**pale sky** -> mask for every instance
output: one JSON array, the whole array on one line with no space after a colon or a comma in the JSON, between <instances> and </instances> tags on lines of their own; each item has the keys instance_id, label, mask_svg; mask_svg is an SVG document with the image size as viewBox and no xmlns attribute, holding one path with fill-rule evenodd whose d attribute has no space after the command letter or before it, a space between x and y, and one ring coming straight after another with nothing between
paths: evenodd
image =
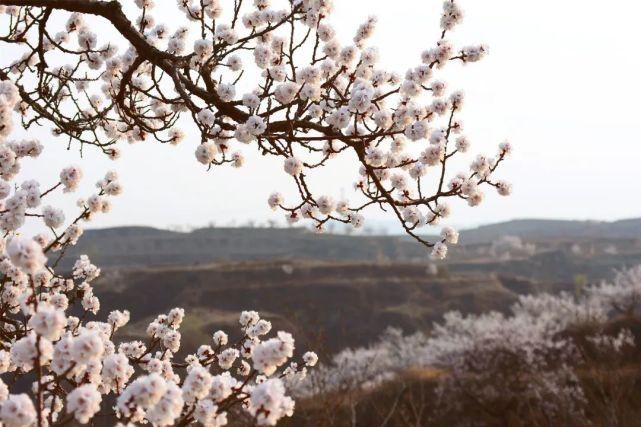
<instances>
[{"instance_id":1,"label":"pale sky","mask_svg":"<svg viewBox=\"0 0 641 427\"><path fill-rule=\"evenodd\" d=\"M641 203L637 200L641 178L641 153L640 140L641 57L639 53L641 3L630 0L537 0L459 0L467 15L450 40L464 44L488 43L491 54L481 62L466 66L454 65L441 75L455 88L466 91L466 103L462 115L473 152L493 154L498 143L509 138L516 152L499 174L514 183L514 195L508 198L489 193L481 207L456 209L451 222L462 227L519 218L553 218L609 220L641 216ZM146 142L131 146L123 144L123 158L113 163L88 148L82 161L76 149L65 153L65 141L55 141L45 132L39 132L45 144L45 161L23 163L24 176L36 176L46 182L53 182L61 168L76 161L85 169L84 187L75 196L65 195L57 200L70 205L79 195L90 195L92 184L110 168L119 172L126 191L115 200L113 213L97 217L91 226L144 225L152 226L225 224L277 218L266 205L267 196L274 190L291 191L291 183L282 170L282 160L267 161L248 146L243 149L248 161L244 169L215 168L208 172L196 162L193 153L199 139L186 140L178 148ZM420 51L432 46L437 36L441 1L409 0L336 0L332 21L344 42L351 39L357 26L373 13L380 20L370 44L379 47L382 66L401 72L420 63ZM352 194L353 168L342 167L323 177L328 194ZM373 220L382 219L377 211L369 212Z\"/></svg>"}]
</instances>

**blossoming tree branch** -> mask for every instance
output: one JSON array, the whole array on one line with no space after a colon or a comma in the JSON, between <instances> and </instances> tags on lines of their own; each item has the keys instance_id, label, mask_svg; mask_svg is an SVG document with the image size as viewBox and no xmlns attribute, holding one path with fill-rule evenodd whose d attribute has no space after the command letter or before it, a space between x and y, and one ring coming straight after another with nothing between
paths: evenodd
<instances>
[{"instance_id":1,"label":"blossoming tree branch","mask_svg":"<svg viewBox=\"0 0 641 427\"><path fill-rule=\"evenodd\" d=\"M153 1L136 0L138 18L132 23L120 1L78 0L2 0L1 4L9 5L10 20L3 42L19 45L25 53L1 71L0 78L17 82L25 127L48 121L56 133L84 145L95 145L112 157L119 156L118 143L122 139L133 141L151 139L176 145L183 139L187 116L201 137L195 157L208 167L229 163L241 167L244 158L237 150L240 144L251 144L265 155L281 157L285 172L291 176L298 191L298 200L285 201L279 192L269 198L270 206L284 210L290 223L306 218L321 230L329 220L362 226L364 209L373 205L392 212L409 235L433 249L436 256L444 257L447 247L427 241L417 233L421 226L434 225L451 213L446 199L461 198L474 207L483 200L482 186L494 187L503 195L511 193L511 185L492 176L511 148L503 143L494 157L479 155L472 163L469 171L452 171L447 168L450 159L470 148L457 115L463 104L462 91L448 93L446 84L434 75L447 66L478 61L488 52L484 45L456 48L446 40L448 33L461 21L462 12L454 1L444 2L440 37L403 76L377 67L378 51L366 44L377 22L373 17L359 27L351 44L342 45L327 22L332 4L323 0L282 2L283 9L271 8L268 1L254 1L252 7L239 0L225 10L218 1L177 1L185 25L172 28L154 19ZM309 181L314 169L330 165L336 156L350 156L361 178L354 185L360 197L352 202L317 193ZM108 22L121 40L100 40L88 22L99 17ZM456 243L455 232L446 229L442 240ZM250 62L260 73L243 79Z\"/></svg>"},{"instance_id":2,"label":"blossoming tree branch","mask_svg":"<svg viewBox=\"0 0 641 427\"><path fill-rule=\"evenodd\" d=\"M208 426L225 426L229 417L245 417L259 425L271 425L293 412L294 402L287 394L287 384L305 376L307 367L315 365L318 357L309 351L294 362L294 338L282 330L269 339L271 324L250 310L240 314L241 338L232 341L222 330L213 334L212 341L179 361L181 308L157 317L147 328L147 341L118 341L115 333L129 321L129 311L114 311L103 321L94 320L101 306L90 284L101 272L86 256L79 258L70 274L55 271L67 248L79 240L85 222L111 209L110 199L123 191L116 172L109 172L97 184L96 192L78 201L78 211L69 220L67 212L42 202L58 191L74 192L83 176L79 166L64 167L57 182L42 184L36 180L15 182L22 162L37 158L44 148L39 141L11 139L14 121L19 119L25 129L44 126L73 147L96 148L115 160L121 143L148 140L177 145L188 135L199 135L195 158L206 167L244 164L239 147L246 143L267 156L278 157L295 185L297 198L286 201L279 192L269 196L270 207L283 210L289 222L310 221L318 230L333 221L361 227L365 208L376 207L394 214L407 234L432 249L433 257L445 258L448 243L457 243L458 233L450 227L443 227L439 241L430 241L418 234L421 227L438 223L450 214L447 199L463 199L472 207L483 201L483 188L493 187L501 196L511 193L510 183L494 179L494 173L511 150L504 142L493 156L478 155L465 170L451 171L451 159L469 150L459 115L464 98L461 91L449 92L438 74L447 66L478 61L488 52L483 45L456 48L446 40L449 32L461 21L462 12L453 0L444 1L437 40L403 76L379 68L377 49L366 46L377 21L372 17L359 27L353 40L343 45L330 24L330 0L252 1L184 0L162 5L168 22L155 22L153 0L116 1L88 0L0 0L0 41L4 53L0 67L0 222L3 234L0 265L0 373L11 373L9 383L0 382L0 418L6 426L87 424L100 410L124 424L146 422L159 426L198 423ZM338 156L349 156L358 176L353 201L319 193L311 178L315 169L332 166ZM20 231L26 219L44 222L50 233L27 237ZM15 389L18 378L32 384L30 393ZM115 409L105 404L106 395L116 397ZM106 28L101 40L95 28Z\"/></svg>"}]
</instances>

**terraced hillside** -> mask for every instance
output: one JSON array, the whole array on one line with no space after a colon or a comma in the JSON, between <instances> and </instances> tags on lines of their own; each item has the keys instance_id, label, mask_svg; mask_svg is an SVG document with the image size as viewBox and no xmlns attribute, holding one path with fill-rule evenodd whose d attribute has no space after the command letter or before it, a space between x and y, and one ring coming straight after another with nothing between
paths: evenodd
<instances>
[{"instance_id":1,"label":"terraced hillside","mask_svg":"<svg viewBox=\"0 0 641 427\"><path fill-rule=\"evenodd\" d=\"M518 295L540 291L580 291L582 286L610 277L614 269L641 263L641 244L632 227L626 237L607 238L600 231L620 227L612 224L572 223L564 229L555 221L558 233L551 237L544 233L538 238L535 233L538 222L505 223L505 232L497 225L465 232L446 263L433 264L428 258L425 249L401 237L375 236L317 235L301 229L204 229L189 234L146 228L123 228L88 231L67 261L69 266L74 256L86 252L104 271L97 287L103 306L103 315L113 308L134 306L132 334L140 334L145 320L175 306L185 307L189 315L186 326L186 344L200 342L214 329L234 321L238 310L253 309L263 312L279 328L292 330L316 347L323 346L330 352L343 348L346 344L359 345L372 341L386 326L397 326L409 331L427 329L447 311L479 312L490 310L507 310ZM98 255L97 246L105 249Z\"/></svg>"}]
</instances>

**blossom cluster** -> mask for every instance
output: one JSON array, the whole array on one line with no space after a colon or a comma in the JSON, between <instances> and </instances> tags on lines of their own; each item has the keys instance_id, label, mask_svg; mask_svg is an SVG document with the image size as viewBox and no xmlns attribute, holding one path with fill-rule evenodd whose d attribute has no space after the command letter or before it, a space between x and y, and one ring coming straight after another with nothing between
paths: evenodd
<instances>
[{"instance_id":1,"label":"blossom cluster","mask_svg":"<svg viewBox=\"0 0 641 427\"><path fill-rule=\"evenodd\" d=\"M461 90L449 89L441 73L451 63L467 64L481 60L489 51L486 45L454 46L448 36L463 20L463 12L456 0L444 0L437 37L401 75L381 67L377 48L368 44L378 22L373 16L359 26L352 41L340 40L331 21L333 6L330 0L298 0L280 3L267 0L240 2L233 7L219 0L162 2L136 1L134 5L107 4L94 0L65 2L64 10L54 2L34 3L26 0L13 0L4 10L9 26L2 39L25 47L26 53L0 69L0 79L11 79L22 88L19 109L27 126L41 119L51 122L55 133L84 144L97 146L113 159L119 157L119 141L134 142L153 139L162 143L179 144L187 134L179 127L190 121L201 142L194 148L196 160L207 167L228 164L239 167L246 163L240 148L249 143L265 155L280 158L284 172L292 178L295 198L276 192L268 198L270 207L282 210L288 223L308 222L320 232L330 222L340 222L357 228L364 225L364 209L379 206L393 215L406 233L431 249L433 258L445 258L449 244L456 244L457 235L447 228L435 242L421 235L424 226L437 226L452 214L448 199L461 200L474 208L482 203L488 188L506 197L513 189L508 182L495 178L495 171L512 150L510 143L501 143L495 153L473 155L460 170L454 170L451 161L470 151L471 142L465 134L461 113L466 98ZM322 193L312 171L335 163L334 158L351 157L355 193L349 198ZM114 37L99 35L92 27L97 15L112 22ZM172 15L172 22L161 22L155 18Z\"/></svg>"},{"instance_id":2,"label":"blossom cluster","mask_svg":"<svg viewBox=\"0 0 641 427\"><path fill-rule=\"evenodd\" d=\"M70 273L62 274L55 269L68 247L76 244L83 231L82 224L111 209L111 198L121 193L122 187L115 172L109 172L97 183L95 193L78 201L79 214L68 222L62 209L42 204L42 200L58 191L76 192L83 175L81 169L73 164L59 173L59 181L44 190L36 180L13 183L24 157L35 158L42 152L42 145L35 141L8 141L4 131L0 137L0 189L0 228L4 236L0 241L0 374L10 374L24 384L31 384L31 392L25 393L12 381L6 383L0 379L0 421L7 427L61 425L73 421L86 425L100 413L124 424L151 423L156 426L185 425L196 422L209 426L227 425L229 411L240 408L259 425L275 425L281 417L291 416L295 402L287 394L285 382L301 381L318 360L314 352L305 353L299 362L293 362L295 342L290 334L280 331L270 338L272 324L253 311L242 312L239 319L241 334L237 341L231 342L225 331L214 332L211 343L201 345L194 353L182 352L180 328L186 312L178 307L156 317L148 326L145 340L116 340L117 333L129 323L131 315L128 310L115 310L99 321L100 302L92 285L102 272L86 255L79 256ZM4 112L0 129L12 129L12 112L18 102L18 89L9 81L0 82L0 111ZM23 235L21 228L27 218L40 221L51 231L30 238ZM109 400L115 400L115 413L109 410Z\"/></svg>"}]
</instances>

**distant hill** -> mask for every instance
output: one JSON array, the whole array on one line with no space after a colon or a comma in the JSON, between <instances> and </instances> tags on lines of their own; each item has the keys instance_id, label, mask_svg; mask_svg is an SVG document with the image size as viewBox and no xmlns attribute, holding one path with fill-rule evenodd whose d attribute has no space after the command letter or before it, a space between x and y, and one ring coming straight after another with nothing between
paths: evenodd
<instances>
[{"instance_id":1,"label":"distant hill","mask_svg":"<svg viewBox=\"0 0 641 427\"><path fill-rule=\"evenodd\" d=\"M587 238L600 239L636 239L641 238L641 218L635 218L611 222L595 221L551 220L526 219L516 220L481 226L473 229L465 230L462 235L464 243L484 243L506 235L512 235L531 240L564 239L583 239Z\"/></svg>"},{"instance_id":2,"label":"distant hill","mask_svg":"<svg viewBox=\"0 0 641 427\"><path fill-rule=\"evenodd\" d=\"M297 338L297 347L321 348L332 353L350 345L366 345L388 326L399 327L409 332L427 329L447 311L458 310L468 313L478 313L490 310L506 310L519 294L545 289L545 284L518 278L488 274L468 274L451 277L444 272L434 275L427 272L424 265L399 263L389 264L358 263L260 262L252 261L220 265L173 267L135 268L107 271L94 285L100 298L103 315L116 308L132 307L132 323L127 332L133 336L144 335L145 328L152 317L177 306L186 308L187 316L181 328L184 346L191 348L210 339L212 331L222 328L233 332L238 312L250 308L256 310L274 323L274 328L291 331ZM319 339L324 343L320 346L316 343Z\"/></svg>"},{"instance_id":3,"label":"distant hill","mask_svg":"<svg viewBox=\"0 0 641 427\"><path fill-rule=\"evenodd\" d=\"M207 228L185 233L144 227L125 227L87 231L65 259L67 268L79 254L87 253L104 271L95 284L105 314L114 308L133 307L131 327L126 331L133 337L141 336L151 316L182 305L188 312L183 333L187 347L207 340L211 331L237 323L236 312L249 308L258 310L274 323L275 328L290 330L313 348L322 348L331 353L349 344L361 345L371 341L387 326L397 326L407 331L426 330L448 310L460 310L466 313L508 309L519 295L547 291L581 292L584 285L611 278L614 270L641 263L641 220L602 222L519 220L462 231L460 244L451 248L450 256L443 262L430 261L427 249L405 236L355 236L328 234L319 235L301 228Z\"/></svg>"},{"instance_id":4,"label":"distant hill","mask_svg":"<svg viewBox=\"0 0 641 427\"><path fill-rule=\"evenodd\" d=\"M301 228L205 228L187 232L180 232L144 227L119 227L114 228L87 230L76 247L71 249L63 265L68 268L78 255L87 254L101 267L127 267L185 265L219 262L280 259L290 259L332 261L375 261L379 260L426 261L427 249L405 236L379 236L324 234L317 234ZM483 226L461 232L460 246L453 248L452 262L478 254L468 249L476 246L490 245L504 236L517 236L526 241L543 243L542 248L555 249L559 242L578 242L604 240L633 242L641 238L641 218L611 222L546 220L518 220Z\"/></svg>"},{"instance_id":5,"label":"distant hill","mask_svg":"<svg viewBox=\"0 0 641 427\"><path fill-rule=\"evenodd\" d=\"M121 227L96 230L87 230L76 247L72 248L66 258L70 261L78 255L87 254L102 266L130 266L185 265L200 263L250 260L286 259L335 260L353 261L366 259L375 260L380 257L411 259L415 257L425 257L425 249L418 245L398 237L378 236L359 237L331 234L318 235L302 228L204 228L185 233L142 227Z\"/></svg>"}]
</instances>

